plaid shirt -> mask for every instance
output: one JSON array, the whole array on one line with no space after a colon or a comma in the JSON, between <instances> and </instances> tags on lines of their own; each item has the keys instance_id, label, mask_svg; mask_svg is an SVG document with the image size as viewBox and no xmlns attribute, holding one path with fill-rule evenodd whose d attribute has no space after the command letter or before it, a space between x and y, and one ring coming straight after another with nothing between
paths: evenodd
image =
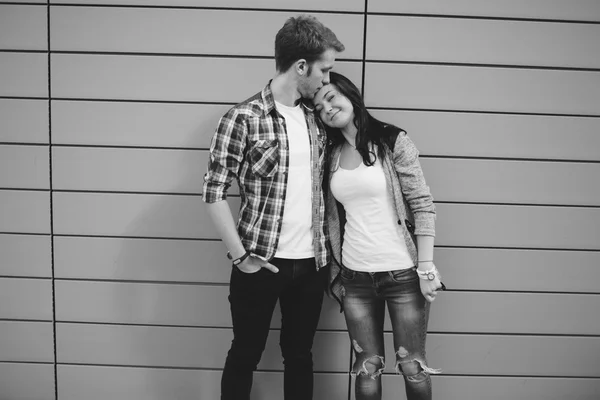
<instances>
[{"instance_id":1,"label":"plaid shirt","mask_svg":"<svg viewBox=\"0 0 600 400\"><path fill-rule=\"evenodd\" d=\"M289 167L289 147L284 118L276 109L269 83L263 90L247 100L233 107L220 119L217 130L211 142L208 169L204 177L203 198L205 202L212 203L226 199L228 189L235 177L240 188L241 204L237 226L239 236L245 249L268 260L273 258L278 246L283 217ZM317 268L325 266L329 261L329 253L326 246L327 238L324 213L325 207L322 189L322 184L325 156L326 135L320 121L315 117L314 110L303 103L311 147L312 179L312 219L313 245Z\"/></svg>"}]
</instances>

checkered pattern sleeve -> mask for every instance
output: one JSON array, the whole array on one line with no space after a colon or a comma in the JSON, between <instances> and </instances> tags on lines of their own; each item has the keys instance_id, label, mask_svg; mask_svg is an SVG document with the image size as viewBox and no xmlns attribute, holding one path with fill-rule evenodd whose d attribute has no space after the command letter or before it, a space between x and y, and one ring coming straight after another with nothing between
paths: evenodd
<instances>
[{"instance_id":1,"label":"checkered pattern sleeve","mask_svg":"<svg viewBox=\"0 0 600 400\"><path fill-rule=\"evenodd\" d=\"M246 143L247 129L245 116L235 109L232 109L221 118L219 122L218 127L211 141L207 171L204 177L203 194L204 202L211 203L227 199L227 192L233 180L238 178L241 164L244 157Z\"/></svg>"}]
</instances>

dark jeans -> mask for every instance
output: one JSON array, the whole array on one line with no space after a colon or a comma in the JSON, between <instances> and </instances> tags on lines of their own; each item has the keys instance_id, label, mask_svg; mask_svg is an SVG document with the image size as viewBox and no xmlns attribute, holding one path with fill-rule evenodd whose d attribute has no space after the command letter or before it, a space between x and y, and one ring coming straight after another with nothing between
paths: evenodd
<instances>
[{"instance_id":1,"label":"dark jeans","mask_svg":"<svg viewBox=\"0 0 600 400\"><path fill-rule=\"evenodd\" d=\"M355 356L352 372L356 379L355 390L356 400L378 400L382 398L381 375L385 367L384 350L384 317L387 304L392 325L394 347L396 354L396 371L404 376L407 400L431 400L431 380L429 374L439 372L426 366L425 344L429 311L429 304L420 291L419 279L414 268L387 272L368 273L353 271L343 267L341 273L342 282L345 288L345 295L343 300L344 312Z\"/></svg>"},{"instance_id":2,"label":"dark jeans","mask_svg":"<svg viewBox=\"0 0 600 400\"><path fill-rule=\"evenodd\" d=\"M234 267L231 275L229 300L231 307L234 338L226 360L221 383L221 400L249 400L253 377L253 373L256 369L266 344L273 312L277 301L279 299L282 317L280 337L280 345L284 361L284 400L311 400L313 393L313 376L312 345L320 315L323 297L323 281L316 269L315 258L295 260L274 258L271 262L280 269L277 274L263 268L254 274L247 274Z\"/></svg>"}]
</instances>

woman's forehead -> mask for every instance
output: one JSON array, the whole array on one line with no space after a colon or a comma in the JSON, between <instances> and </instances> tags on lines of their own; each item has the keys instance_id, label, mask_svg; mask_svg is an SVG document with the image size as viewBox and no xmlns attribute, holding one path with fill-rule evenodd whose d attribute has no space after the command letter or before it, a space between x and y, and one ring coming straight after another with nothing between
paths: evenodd
<instances>
[{"instance_id":1,"label":"woman's forehead","mask_svg":"<svg viewBox=\"0 0 600 400\"><path fill-rule=\"evenodd\" d=\"M330 84L326 84L317 92L314 98L314 103L317 104L321 102L330 92L335 91L335 87L334 86Z\"/></svg>"}]
</instances>

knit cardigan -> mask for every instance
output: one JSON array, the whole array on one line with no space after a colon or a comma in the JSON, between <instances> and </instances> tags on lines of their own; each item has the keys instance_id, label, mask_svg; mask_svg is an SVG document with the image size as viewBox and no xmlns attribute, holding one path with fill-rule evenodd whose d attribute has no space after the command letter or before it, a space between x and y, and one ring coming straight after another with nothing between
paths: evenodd
<instances>
[{"instance_id":1,"label":"knit cardigan","mask_svg":"<svg viewBox=\"0 0 600 400\"><path fill-rule=\"evenodd\" d=\"M393 151L384 143L384 152L385 156L382 163L387 189L393 196L398 225L401 225L403 236L412 261L416 266L417 258L416 235L435 236L435 207L431 193L425 181L418 157L419 153L416 147L405 131L388 124L385 129L392 129L392 137L396 136ZM326 185L326 212L330 241L331 259L329 271L329 286L328 294L332 296L341 304L345 291L339 276L345 220L345 212L343 207L331 194L330 185L333 174L338 167L342 144L334 147L329 154L329 168Z\"/></svg>"}]
</instances>

